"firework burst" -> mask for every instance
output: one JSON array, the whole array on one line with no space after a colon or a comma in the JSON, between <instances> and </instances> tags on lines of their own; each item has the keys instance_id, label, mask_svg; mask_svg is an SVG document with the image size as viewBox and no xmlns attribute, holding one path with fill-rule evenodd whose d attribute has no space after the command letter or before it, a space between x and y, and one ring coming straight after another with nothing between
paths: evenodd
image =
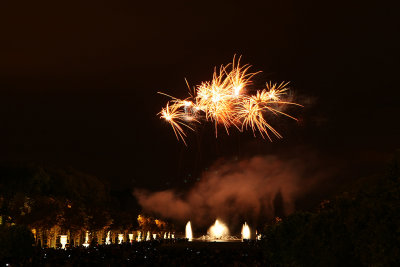
<instances>
[{"instance_id":1,"label":"firework burst","mask_svg":"<svg viewBox=\"0 0 400 267\"><path fill-rule=\"evenodd\" d=\"M204 121L209 121L214 123L216 137L218 134L218 125L223 125L228 135L230 127L234 127L241 131L251 129L254 135L258 132L263 139L266 137L272 141L270 133L279 138L283 137L265 120L265 114L268 112L275 115L283 115L292 119L297 120L296 118L282 111L282 105L292 105L301 106L301 105L284 99L287 94L289 82L283 82L279 84L270 82L266 82L266 88L259 90L253 95L248 94L249 87L252 83L252 77L261 72L250 72L251 65L240 65L240 57L236 60L234 56L233 62L214 70L212 81L203 82L194 88L194 92L187 99L181 100L168 95L171 99L159 114L161 118L167 121L171 126L178 140L182 140L186 144L185 140L186 134L183 128L186 128L194 131L194 124Z\"/></svg>"}]
</instances>

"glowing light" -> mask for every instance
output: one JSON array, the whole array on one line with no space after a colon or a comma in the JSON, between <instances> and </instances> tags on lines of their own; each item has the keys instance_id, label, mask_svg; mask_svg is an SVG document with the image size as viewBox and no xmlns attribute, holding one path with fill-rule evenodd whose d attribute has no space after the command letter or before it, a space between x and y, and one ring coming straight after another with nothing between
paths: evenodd
<instances>
[{"instance_id":1,"label":"glowing light","mask_svg":"<svg viewBox=\"0 0 400 267\"><path fill-rule=\"evenodd\" d=\"M192 230L191 223L189 220L186 225L185 231L185 235L188 240L191 241L192 241L193 236L192 234Z\"/></svg>"},{"instance_id":2,"label":"glowing light","mask_svg":"<svg viewBox=\"0 0 400 267\"><path fill-rule=\"evenodd\" d=\"M147 232L146 241L150 241L151 237L150 239L150 232L149 231Z\"/></svg>"},{"instance_id":3,"label":"glowing light","mask_svg":"<svg viewBox=\"0 0 400 267\"><path fill-rule=\"evenodd\" d=\"M118 234L118 244L122 244L123 243L124 235L122 234Z\"/></svg>"},{"instance_id":4,"label":"glowing light","mask_svg":"<svg viewBox=\"0 0 400 267\"><path fill-rule=\"evenodd\" d=\"M157 234L152 234L153 238L153 240L156 240Z\"/></svg>"},{"instance_id":5,"label":"glowing light","mask_svg":"<svg viewBox=\"0 0 400 267\"><path fill-rule=\"evenodd\" d=\"M66 249L67 239L67 235L60 235L60 242L62 246L62 249Z\"/></svg>"},{"instance_id":6,"label":"glowing light","mask_svg":"<svg viewBox=\"0 0 400 267\"><path fill-rule=\"evenodd\" d=\"M217 219L213 225L209 228L208 233L212 238L217 239L221 239L225 236L227 236L229 235L229 231L227 226L223 223L221 222Z\"/></svg>"},{"instance_id":7,"label":"glowing light","mask_svg":"<svg viewBox=\"0 0 400 267\"><path fill-rule=\"evenodd\" d=\"M203 82L197 86L189 98L182 100L169 96L173 99L167 103L166 107L161 109L160 117L170 124L178 140L182 140L186 144L185 140L186 134L183 128L187 128L194 131L194 125L203 121L210 121L214 123L216 137L218 125L222 125L229 135L229 128L234 127L241 131L248 129L252 130L255 136L257 131L263 138L267 137L272 141L269 133L273 133L278 139L283 137L265 120L265 114L270 113L274 115L283 115L294 120L298 120L282 111L282 106L291 105L302 106L284 99L288 90L289 82L283 82L279 84L270 82L266 84L266 88L261 90L257 90L255 95L250 95L246 93L252 88L248 87L253 83L251 79L260 72L249 72L251 65L240 65L240 56L237 61L234 56L233 62L225 66L222 65L219 69L215 68L211 81Z\"/></svg>"},{"instance_id":8,"label":"glowing light","mask_svg":"<svg viewBox=\"0 0 400 267\"><path fill-rule=\"evenodd\" d=\"M110 231L108 231L107 234L105 243L106 245L110 245L111 244L110 237Z\"/></svg>"},{"instance_id":9,"label":"glowing light","mask_svg":"<svg viewBox=\"0 0 400 267\"><path fill-rule=\"evenodd\" d=\"M261 240L262 236L260 233L259 235L256 229L256 240Z\"/></svg>"},{"instance_id":10,"label":"glowing light","mask_svg":"<svg viewBox=\"0 0 400 267\"><path fill-rule=\"evenodd\" d=\"M250 239L251 234L250 233L250 229L246 222L245 223L242 228L241 235L242 233L242 237L243 241L245 239Z\"/></svg>"},{"instance_id":11,"label":"glowing light","mask_svg":"<svg viewBox=\"0 0 400 267\"><path fill-rule=\"evenodd\" d=\"M143 240L142 239L141 233L142 232L138 231L137 241L139 242Z\"/></svg>"},{"instance_id":12,"label":"glowing light","mask_svg":"<svg viewBox=\"0 0 400 267\"><path fill-rule=\"evenodd\" d=\"M165 231L164 234L163 239L166 239L167 237L167 233Z\"/></svg>"},{"instance_id":13,"label":"glowing light","mask_svg":"<svg viewBox=\"0 0 400 267\"><path fill-rule=\"evenodd\" d=\"M131 243L133 242L133 234L128 234L130 244Z\"/></svg>"},{"instance_id":14,"label":"glowing light","mask_svg":"<svg viewBox=\"0 0 400 267\"><path fill-rule=\"evenodd\" d=\"M188 101L184 100L183 103L185 107L189 107L193 105L194 104L190 101Z\"/></svg>"},{"instance_id":15,"label":"glowing light","mask_svg":"<svg viewBox=\"0 0 400 267\"><path fill-rule=\"evenodd\" d=\"M89 233L87 230L85 236L85 241L82 245L87 248L88 246L89 248Z\"/></svg>"}]
</instances>

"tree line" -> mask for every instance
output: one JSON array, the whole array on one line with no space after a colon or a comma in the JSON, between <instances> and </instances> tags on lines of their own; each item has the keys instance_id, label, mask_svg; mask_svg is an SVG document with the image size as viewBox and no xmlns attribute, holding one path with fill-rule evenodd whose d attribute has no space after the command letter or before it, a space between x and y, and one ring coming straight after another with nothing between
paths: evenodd
<instances>
[{"instance_id":1,"label":"tree line","mask_svg":"<svg viewBox=\"0 0 400 267\"><path fill-rule=\"evenodd\" d=\"M154 226L156 222L153 217L146 223L139 225L138 218L140 209L129 188L123 191L114 191L110 189L110 184L94 176L69 168L64 169L47 167L34 164L1 164L0 169L0 223L4 225L24 225L32 229L50 229L56 226L62 231L79 232L83 230L92 232L106 230L124 231L140 229L144 231L158 229L170 229L170 225L164 223L161 228Z\"/></svg>"},{"instance_id":2,"label":"tree line","mask_svg":"<svg viewBox=\"0 0 400 267\"><path fill-rule=\"evenodd\" d=\"M296 212L283 219L270 224L265 227L263 243L265 255L272 266L396 266L400 259L400 174L398 161L394 160L387 174L362 179L350 190L330 200L323 201L316 212Z\"/></svg>"}]
</instances>

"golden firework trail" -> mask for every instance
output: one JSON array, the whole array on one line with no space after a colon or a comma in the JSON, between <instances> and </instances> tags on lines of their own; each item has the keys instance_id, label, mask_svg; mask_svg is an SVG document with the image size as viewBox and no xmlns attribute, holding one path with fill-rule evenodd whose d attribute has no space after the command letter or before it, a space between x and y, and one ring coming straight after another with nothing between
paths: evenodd
<instances>
[{"instance_id":1,"label":"golden firework trail","mask_svg":"<svg viewBox=\"0 0 400 267\"><path fill-rule=\"evenodd\" d=\"M214 123L216 138L217 134L218 125L222 125L229 135L229 129L233 126L240 131L251 129L255 137L257 132L265 139L266 136L272 142L270 132L279 138L283 137L269 124L265 118L266 113L270 113L274 115L283 115L292 119L297 120L296 118L282 111L282 106L289 105L303 106L301 105L284 99L287 94L289 82L285 82L277 83L267 82L265 88L261 90L256 90L256 93L252 95L248 94L249 86L253 84L252 79L258 72L250 72L251 65L240 65L241 56L237 60L234 56L233 62L214 70L212 80L204 82L194 88L194 92L187 99L181 100L163 93L158 92L172 98L159 114L161 118L170 124L178 140L182 140L186 144L185 140L186 134L183 128L187 128L194 131L194 125L203 121L209 121Z\"/></svg>"}]
</instances>

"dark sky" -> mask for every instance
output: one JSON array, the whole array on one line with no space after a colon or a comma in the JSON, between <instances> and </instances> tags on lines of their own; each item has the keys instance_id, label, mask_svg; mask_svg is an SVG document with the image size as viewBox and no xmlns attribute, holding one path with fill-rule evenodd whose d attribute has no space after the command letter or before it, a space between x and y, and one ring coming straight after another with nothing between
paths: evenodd
<instances>
[{"instance_id":1,"label":"dark sky","mask_svg":"<svg viewBox=\"0 0 400 267\"><path fill-rule=\"evenodd\" d=\"M385 162L400 145L399 106L399 53L397 9L382 3L323 1L161 1L120 1L3 1L0 11L0 161L30 161L61 166L70 166L107 179L117 187L135 186L156 189L181 185L185 179L193 179L216 159L222 157L244 157L256 154L281 153L295 154L298 147L305 147L334 162L356 163L367 171L372 162ZM306 108L293 111L301 119L299 123L284 119L277 127L285 138L272 143L244 134L232 133L229 137L223 134L215 141L211 124L197 133L191 133L186 147L177 141L170 127L155 116L168 99L157 94L158 90L184 99L187 91L184 77L193 85L210 79L214 66L231 62L234 53L243 55L243 62L252 64L255 70L264 71L255 81L263 86L265 81L291 81L294 94Z\"/></svg>"}]
</instances>

